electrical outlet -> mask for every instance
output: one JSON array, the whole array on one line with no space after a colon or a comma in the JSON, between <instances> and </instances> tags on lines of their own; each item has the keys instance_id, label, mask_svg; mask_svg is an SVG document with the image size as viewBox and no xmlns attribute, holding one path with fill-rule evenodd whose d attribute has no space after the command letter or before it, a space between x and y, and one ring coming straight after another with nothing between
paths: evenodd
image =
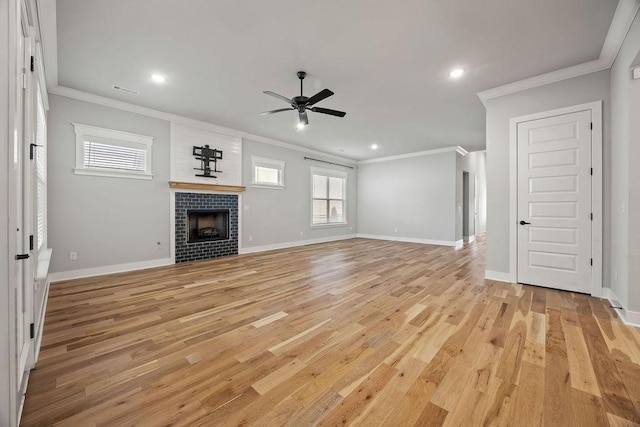
<instances>
[{"instance_id":1,"label":"electrical outlet","mask_svg":"<svg viewBox=\"0 0 640 427\"><path fill-rule=\"evenodd\" d=\"M77 259L77 252L70 252L69 255L69 260L72 261L78 260Z\"/></svg>"},{"instance_id":2,"label":"electrical outlet","mask_svg":"<svg viewBox=\"0 0 640 427\"><path fill-rule=\"evenodd\" d=\"M640 67L637 67L633 69L633 79L640 79Z\"/></svg>"},{"instance_id":3,"label":"electrical outlet","mask_svg":"<svg viewBox=\"0 0 640 427\"><path fill-rule=\"evenodd\" d=\"M251 234L249 237L248 235L248 240L249 242L253 241L253 237Z\"/></svg>"},{"instance_id":4,"label":"electrical outlet","mask_svg":"<svg viewBox=\"0 0 640 427\"><path fill-rule=\"evenodd\" d=\"M394 232L398 233L396 232L398 232L398 228L394 228Z\"/></svg>"},{"instance_id":5,"label":"electrical outlet","mask_svg":"<svg viewBox=\"0 0 640 427\"><path fill-rule=\"evenodd\" d=\"M249 211L250 209L250 205L244 205L244 211Z\"/></svg>"}]
</instances>

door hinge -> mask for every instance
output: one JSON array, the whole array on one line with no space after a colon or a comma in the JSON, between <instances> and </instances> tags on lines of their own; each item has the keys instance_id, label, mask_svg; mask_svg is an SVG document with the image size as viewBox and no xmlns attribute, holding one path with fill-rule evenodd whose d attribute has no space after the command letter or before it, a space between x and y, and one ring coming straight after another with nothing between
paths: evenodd
<instances>
[{"instance_id":1,"label":"door hinge","mask_svg":"<svg viewBox=\"0 0 640 427\"><path fill-rule=\"evenodd\" d=\"M590 216L591 221L593 221L593 213L591 213Z\"/></svg>"},{"instance_id":2,"label":"door hinge","mask_svg":"<svg viewBox=\"0 0 640 427\"><path fill-rule=\"evenodd\" d=\"M590 261L590 265L593 266L593 258L591 258Z\"/></svg>"},{"instance_id":3,"label":"door hinge","mask_svg":"<svg viewBox=\"0 0 640 427\"><path fill-rule=\"evenodd\" d=\"M27 87L27 81L26 74L24 73L22 73L22 89L26 89Z\"/></svg>"},{"instance_id":4,"label":"door hinge","mask_svg":"<svg viewBox=\"0 0 640 427\"><path fill-rule=\"evenodd\" d=\"M34 250L34 235L30 235L29 238L29 247L31 251Z\"/></svg>"},{"instance_id":5,"label":"door hinge","mask_svg":"<svg viewBox=\"0 0 640 427\"><path fill-rule=\"evenodd\" d=\"M590 175L593 175L593 168L591 168L590 171Z\"/></svg>"},{"instance_id":6,"label":"door hinge","mask_svg":"<svg viewBox=\"0 0 640 427\"><path fill-rule=\"evenodd\" d=\"M36 338L35 337L35 327L34 323L31 323L30 326L30 339Z\"/></svg>"},{"instance_id":7,"label":"door hinge","mask_svg":"<svg viewBox=\"0 0 640 427\"><path fill-rule=\"evenodd\" d=\"M30 71L33 72L35 71L35 58L36 57L32 56L30 58Z\"/></svg>"},{"instance_id":8,"label":"door hinge","mask_svg":"<svg viewBox=\"0 0 640 427\"><path fill-rule=\"evenodd\" d=\"M16 260L24 260L29 259L30 255L28 254L17 254L15 257Z\"/></svg>"},{"instance_id":9,"label":"door hinge","mask_svg":"<svg viewBox=\"0 0 640 427\"><path fill-rule=\"evenodd\" d=\"M590 125L590 129L593 130L593 122L591 122Z\"/></svg>"}]
</instances>

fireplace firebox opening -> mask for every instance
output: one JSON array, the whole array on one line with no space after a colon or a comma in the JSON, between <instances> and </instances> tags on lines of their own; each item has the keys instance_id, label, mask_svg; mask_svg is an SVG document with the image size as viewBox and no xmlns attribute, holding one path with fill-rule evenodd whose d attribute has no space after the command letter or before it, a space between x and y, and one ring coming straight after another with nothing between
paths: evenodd
<instances>
[{"instance_id":1,"label":"fireplace firebox opening","mask_svg":"<svg viewBox=\"0 0 640 427\"><path fill-rule=\"evenodd\" d=\"M188 243L193 243L206 241L225 240L229 239L229 209L214 209L212 210L187 210L188 224Z\"/></svg>"}]
</instances>

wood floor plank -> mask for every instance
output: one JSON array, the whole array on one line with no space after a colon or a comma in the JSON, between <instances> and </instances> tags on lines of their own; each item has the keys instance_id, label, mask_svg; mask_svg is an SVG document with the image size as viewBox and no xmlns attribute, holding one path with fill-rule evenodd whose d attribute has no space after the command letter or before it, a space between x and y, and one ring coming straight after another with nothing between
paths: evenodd
<instances>
[{"instance_id":1,"label":"wood floor plank","mask_svg":"<svg viewBox=\"0 0 640 427\"><path fill-rule=\"evenodd\" d=\"M54 283L50 289L42 348L37 368L31 374L22 419L22 426L183 426L301 426L305 425L412 426L524 425L529 426L627 426L640 424L640 331L621 322L605 301L584 295L485 279L485 240L481 238L461 249L410 243L355 239Z\"/></svg>"}]
</instances>

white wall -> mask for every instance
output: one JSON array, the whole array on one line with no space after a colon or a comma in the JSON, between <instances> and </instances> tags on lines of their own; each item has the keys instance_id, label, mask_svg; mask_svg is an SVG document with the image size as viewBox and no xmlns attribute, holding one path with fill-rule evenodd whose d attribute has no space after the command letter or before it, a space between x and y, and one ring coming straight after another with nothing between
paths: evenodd
<instances>
[{"instance_id":1,"label":"white wall","mask_svg":"<svg viewBox=\"0 0 640 427\"><path fill-rule=\"evenodd\" d=\"M609 70L603 71L488 100L486 104L487 118L487 156L487 270L496 272L509 273L511 255L509 251L510 233L509 215L510 203L510 183L509 170L510 152L515 147L510 147L509 122L511 118L544 111L601 100L603 101L604 127L603 150L604 160L603 179L604 215L603 222L605 231L604 236L603 274L605 285L609 276L611 245L610 240L611 208L610 200L611 178L611 151L609 135L610 123Z\"/></svg>"},{"instance_id":2,"label":"white wall","mask_svg":"<svg viewBox=\"0 0 640 427\"><path fill-rule=\"evenodd\" d=\"M207 184L227 185L240 186L242 182L242 141L240 137L225 135L209 130L195 128L174 123L171 125L170 172L171 181ZM221 173L211 173L217 178L209 178L194 176L203 174L203 171L194 171L194 167L199 165L198 161L193 159L193 146L202 146L208 145L212 148L223 152L222 159L217 161L216 169ZM209 167L215 168L212 162Z\"/></svg>"},{"instance_id":3,"label":"white wall","mask_svg":"<svg viewBox=\"0 0 640 427\"><path fill-rule=\"evenodd\" d=\"M169 137L169 122L51 94L48 121L48 245L54 249L50 269L52 273L169 258ZM75 160L75 137L72 122L118 130L155 137L153 145L153 180L146 180L78 175L74 174ZM77 251L77 261L69 261L69 254Z\"/></svg>"},{"instance_id":4,"label":"white wall","mask_svg":"<svg viewBox=\"0 0 640 427\"><path fill-rule=\"evenodd\" d=\"M635 19L611 71L611 163L612 167L611 206L612 221L611 236L611 267L610 278L611 288L624 307L632 311L640 312L640 287L637 282L640 277L640 188L640 169L636 166L640 155L640 97L640 80L632 80L631 67L640 64L638 57L640 50L640 14Z\"/></svg>"},{"instance_id":5,"label":"white wall","mask_svg":"<svg viewBox=\"0 0 640 427\"><path fill-rule=\"evenodd\" d=\"M456 241L456 152L452 150L448 152L380 162L360 163L358 167L358 234L443 242L451 244Z\"/></svg>"},{"instance_id":6,"label":"white wall","mask_svg":"<svg viewBox=\"0 0 640 427\"><path fill-rule=\"evenodd\" d=\"M355 169L351 169L305 160L305 156L343 164L354 163L345 159L338 159L308 154L300 151L251 140L244 138L243 143L243 184L247 189L242 195L241 217L242 227L242 248L244 252L266 247L301 243L309 240L338 238L342 236L355 235L357 228L357 201L356 196L357 178ZM347 225L311 229L311 166L347 172ZM285 161L285 189L272 189L251 187L252 175L252 155Z\"/></svg>"}]
</instances>

